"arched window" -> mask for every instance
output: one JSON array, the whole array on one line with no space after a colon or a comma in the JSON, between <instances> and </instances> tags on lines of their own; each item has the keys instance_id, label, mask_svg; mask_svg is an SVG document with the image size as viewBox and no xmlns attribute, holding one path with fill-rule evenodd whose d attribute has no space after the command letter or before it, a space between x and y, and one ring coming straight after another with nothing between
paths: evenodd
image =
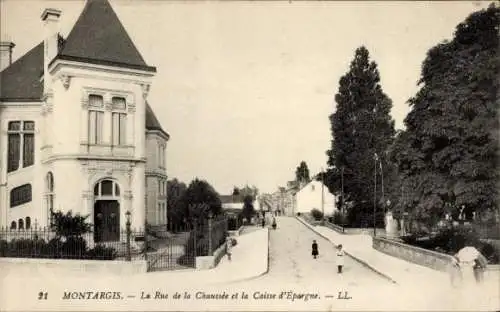
<instances>
[{"instance_id":1,"label":"arched window","mask_svg":"<svg viewBox=\"0 0 500 312\"><path fill-rule=\"evenodd\" d=\"M96 184L94 188L94 195L96 199L96 200L104 197L105 198L115 198L120 196L120 189L118 183L112 180L106 179L105 179Z\"/></svg>"},{"instance_id":2,"label":"arched window","mask_svg":"<svg viewBox=\"0 0 500 312\"><path fill-rule=\"evenodd\" d=\"M11 227L9 227L13 230L15 230L17 227L17 225L15 221L12 221L11 223Z\"/></svg>"},{"instance_id":3,"label":"arched window","mask_svg":"<svg viewBox=\"0 0 500 312\"><path fill-rule=\"evenodd\" d=\"M23 230L24 228L24 223L23 219L19 219L18 222L18 224L19 230Z\"/></svg>"},{"instance_id":4,"label":"arched window","mask_svg":"<svg viewBox=\"0 0 500 312\"><path fill-rule=\"evenodd\" d=\"M30 217L26 217L25 220L25 226L27 230L31 228L31 221Z\"/></svg>"}]
</instances>

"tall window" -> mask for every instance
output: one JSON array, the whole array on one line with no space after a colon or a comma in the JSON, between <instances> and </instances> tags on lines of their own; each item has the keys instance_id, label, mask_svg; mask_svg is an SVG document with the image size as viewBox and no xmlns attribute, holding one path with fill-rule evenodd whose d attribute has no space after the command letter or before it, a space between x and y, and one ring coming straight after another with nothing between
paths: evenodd
<instances>
[{"instance_id":1,"label":"tall window","mask_svg":"<svg viewBox=\"0 0 500 312\"><path fill-rule=\"evenodd\" d=\"M158 145L158 167L163 168L165 168L165 146L163 145Z\"/></svg>"},{"instance_id":2,"label":"tall window","mask_svg":"<svg viewBox=\"0 0 500 312\"><path fill-rule=\"evenodd\" d=\"M112 100L112 144L115 146L126 145L126 117L127 119L126 110L126 100L121 97L113 97Z\"/></svg>"},{"instance_id":3,"label":"tall window","mask_svg":"<svg viewBox=\"0 0 500 312\"><path fill-rule=\"evenodd\" d=\"M13 230L15 230L17 227L17 225L15 221L12 221L11 223L11 227L9 227Z\"/></svg>"},{"instance_id":4,"label":"tall window","mask_svg":"<svg viewBox=\"0 0 500 312\"><path fill-rule=\"evenodd\" d=\"M51 211L53 210L54 206L54 178L52 172L48 172L46 176L46 192L47 208L48 224L52 224L52 216Z\"/></svg>"},{"instance_id":5,"label":"tall window","mask_svg":"<svg viewBox=\"0 0 500 312\"><path fill-rule=\"evenodd\" d=\"M89 97L89 104L88 127L88 140L89 144L101 144L103 140L103 122L104 112L103 97L99 95L95 95L91 94Z\"/></svg>"},{"instance_id":6,"label":"tall window","mask_svg":"<svg viewBox=\"0 0 500 312\"><path fill-rule=\"evenodd\" d=\"M11 190L10 195L10 208L15 207L32 201L32 191L31 184L25 184Z\"/></svg>"},{"instance_id":7,"label":"tall window","mask_svg":"<svg viewBox=\"0 0 500 312\"><path fill-rule=\"evenodd\" d=\"M30 217L26 217L25 220L25 227L27 230L31 228L31 221Z\"/></svg>"},{"instance_id":8,"label":"tall window","mask_svg":"<svg viewBox=\"0 0 500 312\"><path fill-rule=\"evenodd\" d=\"M23 219L19 219L18 222L18 226L19 230L23 230L24 228L24 224Z\"/></svg>"},{"instance_id":9,"label":"tall window","mask_svg":"<svg viewBox=\"0 0 500 312\"><path fill-rule=\"evenodd\" d=\"M17 170L21 167L27 167L34 164L34 121L11 121L8 125L8 173Z\"/></svg>"}]
</instances>

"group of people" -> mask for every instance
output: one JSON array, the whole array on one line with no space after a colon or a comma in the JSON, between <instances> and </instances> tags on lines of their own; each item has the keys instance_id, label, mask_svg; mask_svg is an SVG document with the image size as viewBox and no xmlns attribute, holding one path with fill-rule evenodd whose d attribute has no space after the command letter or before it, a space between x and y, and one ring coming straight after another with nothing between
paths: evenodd
<instances>
[{"instance_id":1,"label":"group of people","mask_svg":"<svg viewBox=\"0 0 500 312\"><path fill-rule=\"evenodd\" d=\"M464 281L469 282L473 279L478 285L482 282L484 278L484 274L485 266L477 259L470 262L461 262L457 256L454 256L450 264L449 270L451 282L452 287L457 287L461 286Z\"/></svg>"},{"instance_id":2,"label":"group of people","mask_svg":"<svg viewBox=\"0 0 500 312\"><path fill-rule=\"evenodd\" d=\"M344 252L342 244L340 244L335 248L337 249L336 254L337 273L341 275L343 267L344 266L344 262L345 252ZM313 240L312 247L312 255L315 260L319 255L318 245L316 241L317 240Z\"/></svg>"},{"instance_id":3,"label":"group of people","mask_svg":"<svg viewBox=\"0 0 500 312\"><path fill-rule=\"evenodd\" d=\"M272 225L273 229L276 229L277 228L277 224L276 219L274 216L272 219ZM266 224L266 218L264 217L262 217L261 222L261 226L264 228Z\"/></svg>"}]
</instances>

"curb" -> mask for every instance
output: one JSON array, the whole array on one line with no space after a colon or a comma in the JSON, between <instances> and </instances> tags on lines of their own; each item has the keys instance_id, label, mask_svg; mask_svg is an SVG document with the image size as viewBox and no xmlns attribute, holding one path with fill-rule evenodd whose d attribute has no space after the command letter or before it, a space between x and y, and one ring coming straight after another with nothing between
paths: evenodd
<instances>
[{"instance_id":1,"label":"curb","mask_svg":"<svg viewBox=\"0 0 500 312\"><path fill-rule=\"evenodd\" d=\"M396 284L398 284L395 280L388 275L387 275L382 272L381 272L369 264L365 261L353 255L345 250L344 249L345 254L352 258L354 260L376 273L390 282ZM328 238L322 234L318 232L309 224L304 220L298 217L295 217L296 219L307 227L315 233L331 243L336 247L339 246L333 242Z\"/></svg>"}]
</instances>

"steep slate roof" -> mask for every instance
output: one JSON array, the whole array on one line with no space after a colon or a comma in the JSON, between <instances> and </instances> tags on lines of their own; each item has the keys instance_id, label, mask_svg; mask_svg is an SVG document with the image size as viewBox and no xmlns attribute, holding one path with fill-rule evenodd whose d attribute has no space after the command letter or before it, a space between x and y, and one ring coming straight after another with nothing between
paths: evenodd
<instances>
[{"instance_id":1,"label":"steep slate roof","mask_svg":"<svg viewBox=\"0 0 500 312\"><path fill-rule=\"evenodd\" d=\"M59 53L56 58L90 63L133 68L151 71L157 71L154 67L147 66L143 59L120 22L107 0L87 0L84 10L66 40L59 38ZM26 102L41 101L43 94L43 83L41 79L44 69L44 56L43 41L31 50L0 72L0 101L11 102ZM168 138L169 136L162 128L150 105L146 102L146 129L162 131Z\"/></svg>"},{"instance_id":2,"label":"steep slate roof","mask_svg":"<svg viewBox=\"0 0 500 312\"><path fill-rule=\"evenodd\" d=\"M40 101L43 93L43 84L40 80L40 78L43 74L43 60L44 56L43 41L9 66L0 72L0 101L6 100L14 102L25 101Z\"/></svg>"},{"instance_id":3,"label":"steep slate roof","mask_svg":"<svg viewBox=\"0 0 500 312\"><path fill-rule=\"evenodd\" d=\"M165 132L162 128L160 123L157 118L148 102L146 102L146 120L145 122L147 131L148 130L156 130L160 131L164 134L169 138L169 134Z\"/></svg>"},{"instance_id":4,"label":"steep slate roof","mask_svg":"<svg viewBox=\"0 0 500 312\"><path fill-rule=\"evenodd\" d=\"M117 66L156 72L156 68L147 65L126 31L110 4L107 0L87 0L86 4L82 12L67 38L63 48L55 59L78 61L89 63L106 65Z\"/></svg>"}]
</instances>

